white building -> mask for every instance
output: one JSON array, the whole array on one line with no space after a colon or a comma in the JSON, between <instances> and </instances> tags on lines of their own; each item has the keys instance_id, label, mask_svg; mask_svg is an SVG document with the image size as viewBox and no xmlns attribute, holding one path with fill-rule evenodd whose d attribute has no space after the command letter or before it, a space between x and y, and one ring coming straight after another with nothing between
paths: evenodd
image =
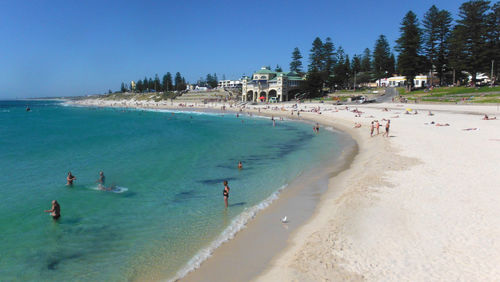
<instances>
[{"instance_id":1,"label":"white building","mask_svg":"<svg viewBox=\"0 0 500 282\"><path fill-rule=\"evenodd\" d=\"M218 82L218 87L219 89L230 88L241 88L242 86L242 81L240 80L221 80L219 81Z\"/></svg>"},{"instance_id":2,"label":"white building","mask_svg":"<svg viewBox=\"0 0 500 282\"><path fill-rule=\"evenodd\" d=\"M242 97L243 101L265 102L274 97L277 101L287 101L292 98L293 92L298 91L299 86L306 80L294 72L275 72L263 66L261 69L253 74L251 78L245 76L242 80Z\"/></svg>"},{"instance_id":3,"label":"white building","mask_svg":"<svg viewBox=\"0 0 500 282\"><path fill-rule=\"evenodd\" d=\"M407 80L405 76L395 76L393 77L387 78L383 78L376 81L377 86L380 87L401 87L406 86L407 82ZM417 75L414 79L414 86L418 88L425 87L429 84L429 79L427 75Z\"/></svg>"}]
</instances>

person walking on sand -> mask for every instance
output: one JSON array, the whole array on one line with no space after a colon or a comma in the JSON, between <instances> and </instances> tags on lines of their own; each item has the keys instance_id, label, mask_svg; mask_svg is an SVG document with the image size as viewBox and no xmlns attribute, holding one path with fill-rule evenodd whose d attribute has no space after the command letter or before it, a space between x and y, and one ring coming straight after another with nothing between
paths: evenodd
<instances>
[{"instance_id":1,"label":"person walking on sand","mask_svg":"<svg viewBox=\"0 0 500 282\"><path fill-rule=\"evenodd\" d=\"M378 120L377 120L375 124L375 127L377 131L377 135L379 135L379 130L380 124Z\"/></svg>"},{"instance_id":2,"label":"person walking on sand","mask_svg":"<svg viewBox=\"0 0 500 282\"><path fill-rule=\"evenodd\" d=\"M228 208L228 203L229 193L230 189L228 185L228 181L226 179L223 183L224 187L223 193L225 205L225 208Z\"/></svg>"},{"instance_id":3,"label":"person walking on sand","mask_svg":"<svg viewBox=\"0 0 500 282\"><path fill-rule=\"evenodd\" d=\"M386 135L384 136L389 137L390 124L390 120L387 120L387 122L385 128L385 134L384 132L383 136Z\"/></svg>"},{"instance_id":4,"label":"person walking on sand","mask_svg":"<svg viewBox=\"0 0 500 282\"><path fill-rule=\"evenodd\" d=\"M73 185L73 181L76 180L76 177L71 174L73 173L69 172L68 173L67 178L67 182L66 186L71 186Z\"/></svg>"},{"instance_id":5,"label":"person walking on sand","mask_svg":"<svg viewBox=\"0 0 500 282\"><path fill-rule=\"evenodd\" d=\"M370 136L373 137L374 129L375 129L374 122L373 120L371 123Z\"/></svg>"},{"instance_id":6,"label":"person walking on sand","mask_svg":"<svg viewBox=\"0 0 500 282\"><path fill-rule=\"evenodd\" d=\"M53 200L52 203L52 208L50 210L46 210L43 212L47 212L51 213L53 220L58 220L60 216L60 206L57 200Z\"/></svg>"}]
</instances>

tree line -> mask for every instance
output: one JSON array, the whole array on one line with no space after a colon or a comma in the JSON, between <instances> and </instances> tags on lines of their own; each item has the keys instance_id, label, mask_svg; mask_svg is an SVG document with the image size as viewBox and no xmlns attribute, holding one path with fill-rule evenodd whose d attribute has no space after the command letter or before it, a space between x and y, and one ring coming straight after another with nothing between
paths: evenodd
<instances>
[{"instance_id":1,"label":"tree line","mask_svg":"<svg viewBox=\"0 0 500 282\"><path fill-rule=\"evenodd\" d=\"M490 1L478 0L471 0L460 5L458 17L453 25L453 20L449 11L439 9L434 5L425 13L421 24L414 12L410 11L405 15L400 24L400 37L396 40L394 48L397 53L396 58L385 35L380 35L376 41L372 52L368 47L362 54L355 54L351 60L341 46L336 47L328 36L324 41L317 37L313 42L309 53L307 70L303 70L302 56L298 48L293 49L290 70L306 76L306 82L302 88L312 97L320 96L325 88L331 89L350 88L357 84L375 81L379 79L389 77L396 73L407 77L409 91L414 88L413 80L416 75L428 73L439 78L439 85L449 85L466 79L464 72L471 74L473 85L477 80L476 74L481 72L489 74L494 79L499 76L500 50L500 1L492 5Z\"/></svg>"},{"instance_id":2,"label":"tree line","mask_svg":"<svg viewBox=\"0 0 500 282\"><path fill-rule=\"evenodd\" d=\"M121 83L120 92L140 92L138 93L147 92L166 92L181 91L186 89L187 83L184 77L181 76L180 72L176 72L175 76L176 77L172 78L172 73L168 72L160 79L157 73L154 78L143 77L145 79L140 79L135 82L135 89L131 84Z\"/></svg>"}]
</instances>

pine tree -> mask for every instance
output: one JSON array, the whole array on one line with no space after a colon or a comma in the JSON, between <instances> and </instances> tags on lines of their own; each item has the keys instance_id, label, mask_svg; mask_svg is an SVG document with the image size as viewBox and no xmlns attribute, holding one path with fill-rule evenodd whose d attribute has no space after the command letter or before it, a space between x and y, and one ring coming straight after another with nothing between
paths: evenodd
<instances>
[{"instance_id":1,"label":"pine tree","mask_svg":"<svg viewBox=\"0 0 500 282\"><path fill-rule=\"evenodd\" d=\"M153 89L155 89L155 91L160 91L161 89L161 85L160 80L158 74L155 74L155 78L153 82Z\"/></svg>"},{"instance_id":2,"label":"pine tree","mask_svg":"<svg viewBox=\"0 0 500 282\"><path fill-rule=\"evenodd\" d=\"M388 76L392 76L391 75L396 73L396 61L395 57L393 53L392 52L389 60L389 63Z\"/></svg>"},{"instance_id":3,"label":"pine tree","mask_svg":"<svg viewBox=\"0 0 500 282\"><path fill-rule=\"evenodd\" d=\"M302 60L301 62L302 56L299 49L300 48L295 47L293 52L292 53L292 60L290 63L290 71L293 72L300 74L302 73Z\"/></svg>"},{"instance_id":4,"label":"pine tree","mask_svg":"<svg viewBox=\"0 0 500 282\"><path fill-rule=\"evenodd\" d=\"M327 37L324 44L323 45L323 50L322 55L323 65L324 69L322 70L321 71L323 75L323 79L327 82L327 86L331 88L333 84L332 76L334 71L334 67L337 61L335 57L336 54L334 45L332 42L330 37Z\"/></svg>"},{"instance_id":5,"label":"pine tree","mask_svg":"<svg viewBox=\"0 0 500 282\"><path fill-rule=\"evenodd\" d=\"M310 73L312 71L320 73L324 68L324 62L323 58L324 52L323 47L323 43L319 37L317 37L313 42L313 47L311 48L309 57L310 63L308 69Z\"/></svg>"},{"instance_id":6,"label":"pine tree","mask_svg":"<svg viewBox=\"0 0 500 282\"><path fill-rule=\"evenodd\" d=\"M496 2L491 8L491 13L488 15L487 20L488 29L487 36L487 48L486 48L488 52L487 57L490 62L487 68L483 70L486 74L487 72L491 76L491 62L493 64L493 76L492 81L498 79L499 73L500 68L498 66L500 63L500 2Z\"/></svg>"},{"instance_id":7,"label":"pine tree","mask_svg":"<svg viewBox=\"0 0 500 282\"><path fill-rule=\"evenodd\" d=\"M333 77L332 81L331 81L333 85L336 85L336 88L344 88L346 87L348 82L350 69L348 68L349 64L348 61L347 63L348 58L344 52L343 48L340 46L337 50L336 63L333 69Z\"/></svg>"},{"instance_id":8,"label":"pine tree","mask_svg":"<svg viewBox=\"0 0 500 282\"><path fill-rule=\"evenodd\" d=\"M391 68L390 63L390 58L391 54L390 47L385 35L380 35L376 42L373 53L373 68L375 79L380 79L386 77L389 72Z\"/></svg>"},{"instance_id":9,"label":"pine tree","mask_svg":"<svg viewBox=\"0 0 500 282\"><path fill-rule=\"evenodd\" d=\"M139 79L136 84L136 90L140 93L142 93L144 89L143 83L142 80Z\"/></svg>"},{"instance_id":10,"label":"pine tree","mask_svg":"<svg viewBox=\"0 0 500 282\"><path fill-rule=\"evenodd\" d=\"M457 44L453 47L461 49L454 52L464 55L464 68L472 77L472 83L475 84L476 78L478 72L485 69L489 62L486 40L488 32L487 16L487 12L489 9L489 1L477 0L473 0L462 4L459 9L459 19L453 33L455 44L458 40L462 40L462 44Z\"/></svg>"},{"instance_id":11,"label":"pine tree","mask_svg":"<svg viewBox=\"0 0 500 282\"><path fill-rule=\"evenodd\" d=\"M368 48L366 48L363 53L363 55L361 58L361 71L364 72L370 72L372 68L371 63L371 56L370 49Z\"/></svg>"},{"instance_id":12,"label":"pine tree","mask_svg":"<svg viewBox=\"0 0 500 282\"><path fill-rule=\"evenodd\" d=\"M360 55L354 55L352 60L351 65L353 73L356 73L361 71L361 60L359 56Z\"/></svg>"},{"instance_id":13,"label":"pine tree","mask_svg":"<svg viewBox=\"0 0 500 282\"><path fill-rule=\"evenodd\" d=\"M428 63L427 67L431 72L431 77L433 77L434 68L436 70L440 79L440 83L443 83L445 68L448 63L448 39L450 35L451 25L452 20L449 12L445 10L439 10L434 4L426 13L422 22L424 27L423 32L423 36L424 52Z\"/></svg>"},{"instance_id":14,"label":"pine tree","mask_svg":"<svg viewBox=\"0 0 500 282\"><path fill-rule=\"evenodd\" d=\"M275 70L275 72L283 72L283 69L278 65L276 65Z\"/></svg>"},{"instance_id":15,"label":"pine tree","mask_svg":"<svg viewBox=\"0 0 500 282\"><path fill-rule=\"evenodd\" d=\"M396 49L399 53L398 60L398 69L402 75L406 76L408 90L412 90L414 87L414 79L416 75L422 71L421 44L422 44L421 33L417 17L411 10L405 16L402 21L400 29L401 34L396 42L397 44Z\"/></svg>"},{"instance_id":16,"label":"pine tree","mask_svg":"<svg viewBox=\"0 0 500 282\"><path fill-rule=\"evenodd\" d=\"M180 73L181 72L176 72L174 80L175 84L175 89L176 91L180 91L184 90L183 86L182 77Z\"/></svg>"},{"instance_id":17,"label":"pine tree","mask_svg":"<svg viewBox=\"0 0 500 282\"><path fill-rule=\"evenodd\" d=\"M154 82L152 78L149 78L148 81L148 89L151 90L149 91L154 90L155 86L154 88Z\"/></svg>"},{"instance_id":18,"label":"pine tree","mask_svg":"<svg viewBox=\"0 0 500 282\"><path fill-rule=\"evenodd\" d=\"M172 76L170 72L167 72L165 76L164 90L168 92L169 91L173 91L175 90L173 84Z\"/></svg>"},{"instance_id":19,"label":"pine tree","mask_svg":"<svg viewBox=\"0 0 500 282\"><path fill-rule=\"evenodd\" d=\"M121 93L125 93L127 90L124 82L122 82L121 85L120 91Z\"/></svg>"}]
</instances>

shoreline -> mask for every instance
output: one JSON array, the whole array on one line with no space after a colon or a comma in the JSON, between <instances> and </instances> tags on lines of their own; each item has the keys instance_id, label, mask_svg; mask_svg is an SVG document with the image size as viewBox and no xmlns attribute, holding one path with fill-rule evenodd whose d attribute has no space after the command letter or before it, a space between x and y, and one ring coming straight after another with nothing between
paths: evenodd
<instances>
[{"instance_id":1,"label":"shoreline","mask_svg":"<svg viewBox=\"0 0 500 282\"><path fill-rule=\"evenodd\" d=\"M362 117L355 117L354 113L344 110L344 106L317 104L299 104L300 109L308 110L312 107L336 108L341 110L323 110L321 115L310 112L302 112L300 118L329 125L349 134L358 142L359 152L349 168L328 182L328 189L323 195L311 218L294 233L283 251L276 254L263 273L256 273L255 279L260 281L319 280L439 280L446 279L457 280L492 279L500 275L496 267L500 261L500 243L497 239L500 235L500 222L497 218L500 208L489 199L500 195L495 188L500 179L495 171L500 154L500 121L482 121L480 114L499 115L497 106L397 104L355 105L349 107L359 109L364 112ZM368 125L372 119L388 118L392 120L391 138L369 137ZM430 109L435 113L432 117L423 112L418 115L404 115L406 107L422 111ZM261 110L260 114L276 115L283 114L289 118L289 111ZM438 123L450 123L450 127L436 127L431 121ZM360 129L351 128L355 121L363 125ZM388 112L381 111L385 107L390 108ZM250 106L255 109L266 105Z\"/></svg>"},{"instance_id":2,"label":"shoreline","mask_svg":"<svg viewBox=\"0 0 500 282\"><path fill-rule=\"evenodd\" d=\"M206 281L207 277L219 281L233 281L244 276L247 280L251 280L259 273L265 270L267 263L271 261L277 253L281 253L286 249L288 240L301 226L309 221L314 214L317 206L328 187L329 179L347 169L351 164L358 151L358 145L350 135L339 129L333 124L325 124L321 123L321 130L333 131L340 135L343 150L334 160L315 165L316 169L308 168L303 174L296 176L286 188L281 188L262 202L265 206L258 209L248 222L229 239L221 241L217 239L208 246L197 253L184 267L179 270L174 278L169 278L168 281L175 281L179 280L188 281ZM240 113L237 108L228 108L224 110L220 109L224 103L213 103L204 108L198 107L179 107L175 104L170 106L165 105L159 106L152 102L147 106L130 105L129 107L124 107L121 102L113 101L107 101L103 103L89 102L84 100L84 104L76 102L76 106L94 107L130 108L141 110L183 112L200 112L209 113L250 115L257 118L261 117L270 118L271 116L280 117L290 121L307 123L312 125L317 123L313 120L287 116L287 112L273 113L248 109ZM226 268L231 259L237 261L248 260L246 265L252 266L245 269L239 268L238 272L228 272ZM271 224L269 218L281 218L283 213L294 220L283 226L273 219ZM249 240L261 243L252 249L248 244ZM268 231L269 227L278 225L278 229L285 229L284 233L280 230ZM255 252L255 248L259 249L263 243L268 247L263 251ZM259 256L260 260L257 264L254 257L247 255L253 251L254 256ZM262 233L269 235L268 239L264 239ZM199 254L207 257L200 260ZM217 275L225 271L225 276ZM285 237L285 241L281 242L281 237ZM281 236L272 240L277 235ZM206 250L211 252L207 255ZM75 105L71 100L70 104ZM298 211L296 206L300 206ZM305 188L306 184L309 188Z\"/></svg>"}]
</instances>

